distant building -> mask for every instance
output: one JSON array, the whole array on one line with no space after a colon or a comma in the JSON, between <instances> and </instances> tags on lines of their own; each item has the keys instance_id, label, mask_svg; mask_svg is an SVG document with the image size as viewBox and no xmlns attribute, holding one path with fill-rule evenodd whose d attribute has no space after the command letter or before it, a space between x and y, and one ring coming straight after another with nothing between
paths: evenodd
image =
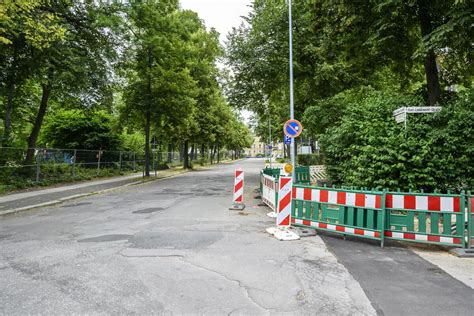
<instances>
[{"instance_id":1,"label":"distant building","mask_svg":"<svg viewBox=\"0 0 474 316\"><path fill-rule=\"evenodd\" d=\"M257 155L264 156L265 154L265 144L262 142L261 141L260 137L253 135L253 143L250 148L246 148L245 151L245 156L250 157L256 157Z\"/></svg>"},{"instance_id":2,"label":"distant building","mask_svg":"<svg viewBox=\"0 0 474 316\"><path fill-rule=\"evenodd\" d=\"M253 137L254 141L251 147L245 149L245 156L250 157L262 156L263 157L268 157L269 153L269 149L265 147L268 144L266 144L262 141L260 137L254 135ZM272 157L277 158L283 158L283 144L282 142L280 143L273 143L272 148Z\"/></svg>"}]
</instances>

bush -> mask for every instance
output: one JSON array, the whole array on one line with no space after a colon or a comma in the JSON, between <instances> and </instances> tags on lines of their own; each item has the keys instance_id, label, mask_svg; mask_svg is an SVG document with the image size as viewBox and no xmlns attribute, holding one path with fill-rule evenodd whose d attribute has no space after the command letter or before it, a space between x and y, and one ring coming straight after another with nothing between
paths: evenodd
<instances>
[{"instance_id":1,"label":"bush","mask_svg":"<svg viewBox=\"0 0 474 316\"><path fill-rule=\"evenodd\" d=\"M430 114L411 114L408 119L406 131L403 124L396 124L392 112L402 106L426 106L422 97L375 91L366 91L366 95L363 99L357 98L346 105L346 110L340 120L330 127L319 137L329 175L336 184L350 186L388 188L394 190L399 188L404 190L413 189L423 189L429 193L436 189L457 191L474 187L474 107L474 89L469 90L448 102L444 102L442 112Z\"/></svg>"},{"instance_id":2,"label":"bush","mask_svg":"<svg viewBox=\"0 0 474 316\"><path fill-rule=\"evenodd\" d=\"M41 143L50 147L65 149L71 149L75 148L80 149L99 150L97 149L108 150L120 150L121 146L121 139L119 135L112 130L112 116L103 111L87 112L76 110L60 110L52 116L47 118L41 136Z\"/></svg>"},{"instance_id":3,"label":"bush","mask_svg":"<svg viewBox=\"0 0 474 316\"><path fill-rule=\"evenodd\" d=\"M323 164L323 160L321 155L317 154L299 154L297 157L297 164L303 166L321 165Z\"/></svg>"}]
</instances>

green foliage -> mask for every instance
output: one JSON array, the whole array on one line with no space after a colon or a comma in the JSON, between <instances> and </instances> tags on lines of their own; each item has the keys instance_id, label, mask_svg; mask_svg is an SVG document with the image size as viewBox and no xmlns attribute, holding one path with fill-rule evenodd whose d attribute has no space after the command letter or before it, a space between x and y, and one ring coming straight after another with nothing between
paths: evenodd
<instances>
[{"instance_id":1,"label":"green foliage","mask_svg":"<svg viewBox=\"0 0 474 316\"><path fill-rule=\"evenodd\" d=\"M71 149L75 148L95 150L99 149L108 150L121 150L121 140L119 135L113 131L112 124L112 117L104 111L98 111L88 112L76 110L60 110L52 116L48 117L44 127L41 139L43 144L48 147L66 149Z\"/></svg>"},{"instance_id":2,"label":"green foliage","mask_svg":"<svg viewBox=\"0 0 474 316\"><path fill-rule=\"evenodd\" d=\"M474 100L474 90L468 92L446 103L439 114L415 114L409 115L406 132L403 124L396 124L391 113L397 108L406 105L414 106L423 104L422 97L408 97L400 94L376 91L368 92L363 100L347 104L347 109L337 125L328 128L320 138L330 176L338 184L353 186L386 188L393 189L424 189L429 192L438 189L462 190L474 186L474 159L472 154L474 150L474 110L471 105Z\"/></svg>"},{"instance_id":3,"label":"green foliage","mask_svg":"<svg viewBox=\"0 0 474 316\"><path fill-rule=\"evenodd\" d=\"M58 183L65 183L69 182L80 181L113 176L123 175L127 172L124 170L121 171L116 168L101 168L98 173L96 168L87 168L75 167L73 175L71 166L62 164L53 164L49 165L43 165L41 168L41 177L40 182L37 183L33 175L28 177L24 175L33 174L35 173L24 170L20 170L16 168L4 168L0 170L0 194L11 191L27 189L32 187L41 186L49 186Z\"/></svg>"},{"instance_id":4,"label":"green foliage","mask_svg":"<svg viewBox=\"0 0 474 316\"><path fill-rule=\"evenodd\" d=\"M137 132L130 133L124 132L121 136L122 142L122 146L123 150L131 152L139 153L143 153L143 150L145 146L145 138L143 134L143 133L137 131Z\"/></svg>"},{"instance_id":5,"label":"green foliage","mask_svg":"<svg viewBox=\"0 0 474 316\"><path fill-rule=\"evenodd\" d=\"M323 164L323 160L321 155L317 154L300 154L298 155L297 156L297 165L302 166L322 165Z\"/></svg>"}]
</instances>

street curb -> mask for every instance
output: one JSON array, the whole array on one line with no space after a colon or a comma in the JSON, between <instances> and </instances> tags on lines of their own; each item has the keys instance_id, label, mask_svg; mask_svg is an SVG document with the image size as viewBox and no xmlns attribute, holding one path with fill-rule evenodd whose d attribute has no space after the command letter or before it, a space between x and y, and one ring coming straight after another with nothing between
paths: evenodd
<instances>
[{"instance_id":1,"label":"street curb","mask_svg":"<svg viewBox=\"0 0 474 316\"><path fill-rule=\"evenodd\" d=\"M158 181L168 179L188 172L191 170L184 170L174 174L160 178L151 178L124 184L119 186L97 191L87 192L88 193L77 194L65 197L59 199L28 206L1 211L0 212L0 218L6 216L37 208L59 204L67 201L84 197L106 193L125 187L143 184L154 181Z\"/></svg>"}]
</instances>

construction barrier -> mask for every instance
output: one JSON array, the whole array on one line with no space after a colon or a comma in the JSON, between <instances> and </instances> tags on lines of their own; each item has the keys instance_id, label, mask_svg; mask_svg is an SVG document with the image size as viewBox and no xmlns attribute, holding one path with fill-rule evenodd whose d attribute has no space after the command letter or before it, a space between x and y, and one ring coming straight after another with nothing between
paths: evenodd
<instances>
[{"instance_id":1,"label":"construction barrier","mask_svg":"<svg viewBox=\"0 0 474 316\"><path fill-rule=\"evenodd\" d=\"M301 184L310 185L311 181L310 171L310 167L308 166L300 166L295 168L296 183ZM278 179L282 173L282 169L280 168L266 168L262 170L263 175L264 174L270 176L276 179Z\"/></svg>"},{"instance_id":2,"label":"construction barrier","mask_svg":"<svg viewBox=\"0 0 474 316\"><path fill-rule=\"evenodd\" d=\"M467 211L468 209L467 216L467 229L468 233L467 234L468 238L467 243L469 248L474 247L474 198L469 191L467 195L468 206Z\"/></svg>"},{"instance_id":3,"label":"construction barrier","mask_svg":"<svg viewBox=\"0 0 474 316\"><path fill-rule=\"evenodd\" d=\"M424 243L437 244L460 247L465 247L466 241L464 237L465 231L465 206L464 195L442 194L404 193L397 192L386 194L386 216L387 220L385 230L385 238L407 241L412 241Z\"/></svg>"},{"instance_id":4,"label":"construction barrier","mask_svg":"<svg viewBox=\"0 0 474 316\"><path fill-rule=\"evenodd\" d=\"M415 242L466 248L474 247L474 198L470 192L458 194L424 193L373 191L342 188L344 189L310 186L296 183L292 185L291 219L292 225L308 227L346 235L379 240L383 246L385 239ZM279 200L277 178L266 175L262 171L263 197L265 203L274 210Z\"/></svg>"},{"instance_id":5,"label":"construction barrier","mask_svg":"<svg viewBox=\"0 0 474 316\"><path fill-rule=\"evenodd\" d=\"M291 224L292 195L292 177L280 177L279 182L279 190L278 203L277 210L278 208L277 217L277 221L276 223L277 227L289 227Z\"/></svg>"},{"instance_id":6,"label":"construction barrier","mask_svg":"<svg viewBox=\"0 0 474 316\"><path fill-rule=\"evenodd\" d=\"M299 226L305 226L321 230L324 230L342 234L380 240L383 246L384 233L383 235L385 209L384 206L384 192L367 192L355 190L342 190L331 188L324 188L299 185L293 185L292 213L292 223Z\"/></svg>"},{"instance_id":7,"label":"construction barrier","mask_svg":"<svg viewBox=\"0 0 474 316\"><path fill-rule=\"evenodd\" d=\"M231 207L228 209L235 210L242 210L245 208L245 204L243 203L244 185L244 171L240 170L236 170L235 173L234 182L233 199L233 203Z\"/></svg>"},{"instance_id":8,"label":"construction barrier","mask_svg":"<svg viewBox=\"0 0 474 316\"><path fill-rule=\"evenodd\" d=\"M261 175L261 196L263 203L264 203L272 209L272 211L276 212L277 211L276 206L277 208L278 194L279 188L278 181L278 177L277 179L262 172Z\"/></svg>"}]
</instances>

